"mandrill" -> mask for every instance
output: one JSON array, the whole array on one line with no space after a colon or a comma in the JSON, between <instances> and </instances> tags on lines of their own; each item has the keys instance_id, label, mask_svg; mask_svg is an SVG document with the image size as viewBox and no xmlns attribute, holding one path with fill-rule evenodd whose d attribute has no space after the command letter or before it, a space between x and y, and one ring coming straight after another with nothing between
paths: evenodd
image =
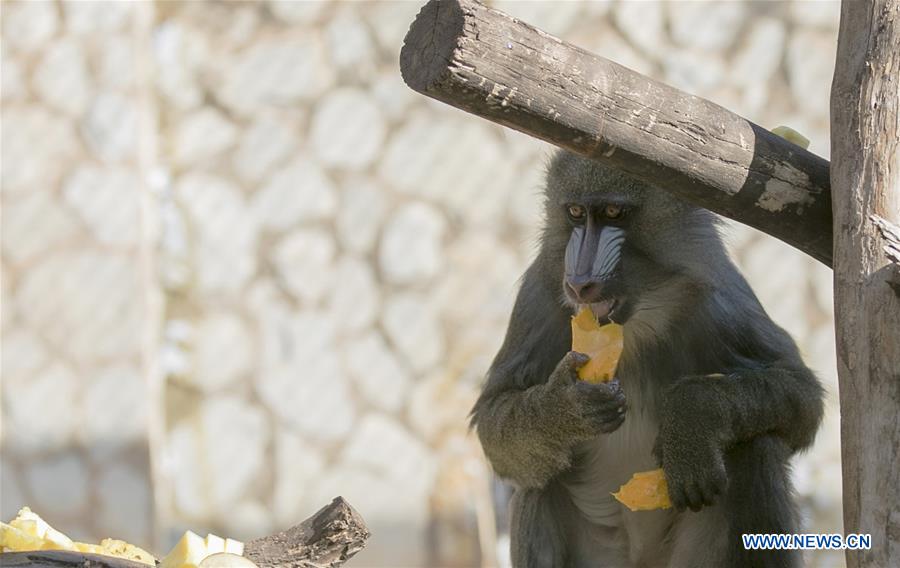
<instances>
[{"instance_id":1,"label":"mandrill","mask_svg":"<svg viewBox=\"0 0 900 568\"><path fill-rule=\"evenodd\" d=\"M792 567L802 564L799 550L744 550L742 533L795 533L799 528L789 475L789 457L811 445L823 415L823 390L790 336L770 319L746 281L729 258L718 232L716 215L591 160L562 151L553 158L547 173L544 227L539 252L524 275L503 345L493 363L471 418L485 452L496 473L516 487L511 504L511 556L515 568L612 567ZM570 316L587 304L601 323L612 321L624 325L624 348L614 381L599 385L577 380L577 370L588 358L570 350ZM632 513L610 496L634 473L663 467L673 508Z\"/></svg>"}]
</instances>

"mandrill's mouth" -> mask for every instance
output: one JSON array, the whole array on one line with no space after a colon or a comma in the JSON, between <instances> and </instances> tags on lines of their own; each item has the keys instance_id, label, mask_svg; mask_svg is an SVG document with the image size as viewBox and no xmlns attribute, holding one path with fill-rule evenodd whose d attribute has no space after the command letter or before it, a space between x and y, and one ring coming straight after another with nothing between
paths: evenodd
<instances>
[{"instance_id":1,"label":"mandrill's mouth","mask_svg":"<svg viewBox=\"0 0 900 568\"><path fill-rule=\"evenodd\" d=\"M613 298L589 304L590 307L598 323L602 325L612 322L623 323L617 319L617 309L620 304L618 300L614 298Z\"/></svg>"}]
</instances>

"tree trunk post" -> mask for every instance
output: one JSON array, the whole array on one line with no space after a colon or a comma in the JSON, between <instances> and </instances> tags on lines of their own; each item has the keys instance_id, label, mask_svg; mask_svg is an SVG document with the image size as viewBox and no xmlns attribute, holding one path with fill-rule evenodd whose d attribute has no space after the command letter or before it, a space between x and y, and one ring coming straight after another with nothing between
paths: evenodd
<instances>
[{"instance_id":1,"label":"tree trunk post","mask_svg":"<svg viewBox=\"0 0 900 568\"><path fill-rule=\"evenodd\" d=\"M871 550L845 551L848 568L900 566L900 294L897 287L896 242L890 244L900 219L900 0L843 0L834 79L831 94L831 177L833 214L836 335L841 416L844 533L871 533Z\"/></svg>"}]
</instances>

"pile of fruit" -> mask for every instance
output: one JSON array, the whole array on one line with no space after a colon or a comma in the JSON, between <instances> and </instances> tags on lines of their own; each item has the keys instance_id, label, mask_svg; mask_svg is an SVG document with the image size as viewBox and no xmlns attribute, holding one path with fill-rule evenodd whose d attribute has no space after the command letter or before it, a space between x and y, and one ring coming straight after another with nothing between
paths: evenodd
<instances>
[{"instance_id":1,"label":"pile of fruit","mask_svg":"<svg viewBox=\"0 0 900 568\"><path fill-rule=\"evenodd\" d=\"M0 552L24 552L50 550L61 550L116 557L162 568L255 568L256 564L242 556L245 547L242 542L209 534L204 538L188 530L171 551L159 561L150 553L125 541L108 538L97 544L76 542L52 527L38 515L25 506L18 513L17 517L8 523L0 523Z\"/></svg>"}]
</instances>

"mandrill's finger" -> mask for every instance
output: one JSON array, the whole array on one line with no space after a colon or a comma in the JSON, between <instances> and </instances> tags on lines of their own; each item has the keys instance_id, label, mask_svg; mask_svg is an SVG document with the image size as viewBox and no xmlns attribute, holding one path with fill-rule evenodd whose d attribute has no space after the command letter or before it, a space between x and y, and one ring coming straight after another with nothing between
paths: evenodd
<instances>
[{"instance_id":1,"label":"mandrill's finger","mask_svg":"<svg viewBox=\"0 0 900 568\"><path fill-rule=\"evenodd\" d=\"M589 357L581 352L570 351L561 359L553 373L551 379L551 383L556 383L571 384L578 380L577 370L589 361Z\"/></svg>"},{"instance_id":2,"label":"mandrill's finger","mask_svg":"<svg viewBox=\"0 0 900 568\"><path fill-rule=\"evenodd\" d=\"M571 365L571 370L576 371L583 366L589 362L590 358L588 355L580 352L573 351L569 351L563 359L563 361L567 361L567 365Z\"/></svg>"},{"instance_id":3,"label":"mandrill's finger","mask_svg":"<svg viewBox=\"0 0 900 568\"><path fill-rule=\"evenodd\" d=\"M704 503L704 497L699 485L695 482L689 482L685 484L685 493L687 500L687 504L691 511L696 512L700 510Z\"/></svg>"},{"instance_id":4,"label":"mandrill's finger","mask_svg":"<svg viewBox=\"0 0 900 568\"><path fill-rule=\"evenodd\" d=\"M618 429L623 424L625 419L625 414L617 413L613 416L609 416L599 424L598 429L601 433L611 433Z\"/></svg>"},{"instance_id":5,"label":"mandrill's finger","mask_svg":"<svg viewBox=\"0 0 900 568\"><path fill-rule=\"evenodd\" d=\"M602 383L597 384L580 381L576 387L578 389L579 395L590 401L591 405L601 405L610 404L624 406L626 401L625 394L619 386Z\"/></svg>"},{"instance_id":6,"label":"mandrill's finger","mask_svg":"<svg viewBox=\"0 0 900 568\"><path fill-rule=\"evenodd\" d=\"M681 512L685 510L687 505L687 500L683 488L683 484L673 483L671 479L667 479L670 498L673 506L677 511Z\"/></svg>"},{"instance_id":7,"label":"mandrill's finger","mask_svg":"<svg viewBox=\"0 0 900 568\"><path fill-rule=\"evenodd\" d=\"M714 471L713 475L709 482L704 487L704 502L707 506L713 504L716 500L724 491L727 484L727 475L724 469L724 465Z\"/></svg>"},{"instance_id":8,"label":"mandrill's finger","mask_svg":"<svg viewBox=\"0 0 900 568\"><path fill-rule=\"evenodd\" d=\"M587 404L584 408L584 415L592 425L594 430L600 433L609 433L619 428L625 420L625 416L624 407L612 401L606 401L602 404Z\"/></svg>"},{"instance_id":9,"label":"mandrill's finger","mask_svg":"<svg viewBox=\"0 0 900 568\"><path fill-rule=\"evenodd\" d=\"M704 485L702 493L702 500L704 506L710 506L714 504L718 496L721 492L721 489L715 482Z\"/></svg>"}]
</instances>

